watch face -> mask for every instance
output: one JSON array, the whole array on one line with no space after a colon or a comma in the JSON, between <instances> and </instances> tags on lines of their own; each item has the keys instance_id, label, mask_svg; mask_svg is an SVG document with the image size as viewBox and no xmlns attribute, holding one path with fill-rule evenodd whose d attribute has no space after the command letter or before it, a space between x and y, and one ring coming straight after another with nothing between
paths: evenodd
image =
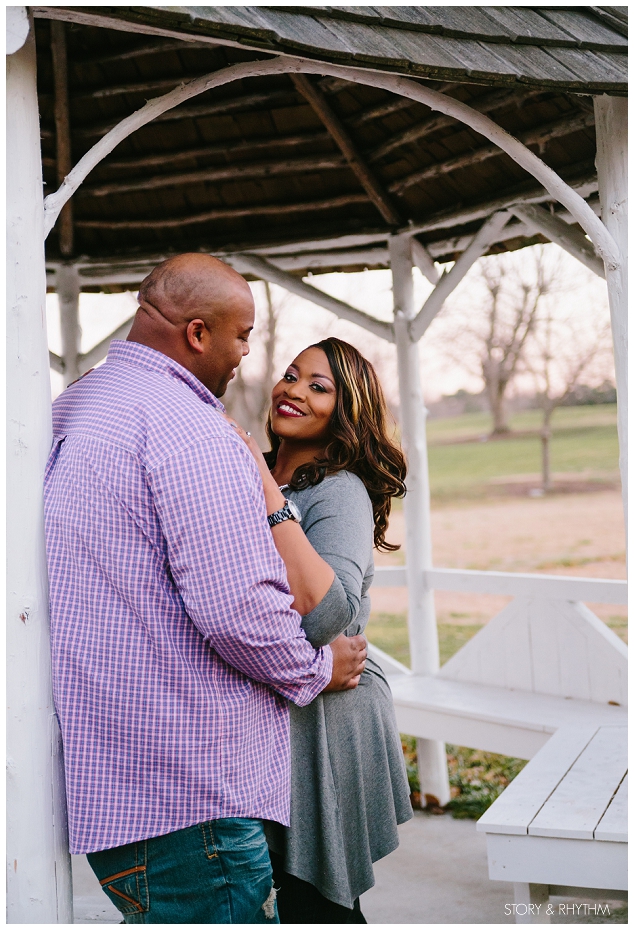
<instances>
[{"instance_id":1,"label":"watch face","mask_svg":"<svg viewBox=\"0 0 634 930\"><path fill-rule=\"evenodd\" d=\"M301 512L295 503L291 500L287 500L286 504L296 522L301 523L302 517Z\"/></svg>"}]
</instances>

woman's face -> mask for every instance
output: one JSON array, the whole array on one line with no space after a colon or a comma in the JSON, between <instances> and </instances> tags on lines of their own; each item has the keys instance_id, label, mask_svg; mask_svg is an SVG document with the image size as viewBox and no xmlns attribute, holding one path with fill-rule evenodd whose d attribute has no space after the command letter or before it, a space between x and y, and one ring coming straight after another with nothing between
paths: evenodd
<instances>
[{"instance_id":1,"label":"woman's face","mask_svg":"<svg viewBox=\"0 0 634 930\"><path fill-rule=\"evenodd\" d=\"M336 397L336 388L332 372L325 353L322 349L311 347L299 354L288 367L283 377L273 389L272 398L271 424L274 434L281 438L301 441L328 442L330 422L335 407Z\"/></svg>"}]
</instances>

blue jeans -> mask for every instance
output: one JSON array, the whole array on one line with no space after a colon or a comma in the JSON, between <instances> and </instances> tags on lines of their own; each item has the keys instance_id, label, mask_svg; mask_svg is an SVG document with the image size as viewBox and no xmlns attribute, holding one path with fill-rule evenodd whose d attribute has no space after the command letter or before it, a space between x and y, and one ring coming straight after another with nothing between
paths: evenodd
<instances>
[{"instance_id":1,"label":"blue jeans","mask_svg":"<svg viewBox=\"0 0 634 930\"><path fill-rule=\"evenodd\" d=\"M261 820L242 818L228 818L205 822L165 835L98 852L88 854L87 858L108 897L122 913L126 923L200 923L206 924L239 923L279 923L273 888L271 865Z\"/></svg>"}]
</instances>

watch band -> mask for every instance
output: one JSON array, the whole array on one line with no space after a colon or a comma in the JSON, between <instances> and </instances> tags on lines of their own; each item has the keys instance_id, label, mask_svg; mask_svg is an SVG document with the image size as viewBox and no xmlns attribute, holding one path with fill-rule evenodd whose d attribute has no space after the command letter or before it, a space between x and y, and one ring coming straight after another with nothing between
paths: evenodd
<instances>
[{"instance_id":1,"label":"watch band","mask_svg":"<svg viewBox=\"0 0 634 930\"><path fill-rule=\"evenodd\" d=\"M282 508L281 508L266 517L271 528L274 526L286 521L291 520L295 522L301 522L301 517L295 505L291 509L291 502L287 499L286 499ZM298 513L293 513L294 509Z\"/></svg>"}]
</instances>

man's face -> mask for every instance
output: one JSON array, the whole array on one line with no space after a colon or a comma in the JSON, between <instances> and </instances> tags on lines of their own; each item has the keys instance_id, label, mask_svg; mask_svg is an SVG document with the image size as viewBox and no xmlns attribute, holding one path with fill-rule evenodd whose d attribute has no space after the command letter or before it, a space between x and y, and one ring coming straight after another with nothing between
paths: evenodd
<instances>
[{"instance_id":1,"label":"man's face","mask_svg":"<svg viewBox=\"0 0 634 930\"><path fill-rule=\"evenodd\" d=\"M242 359L250 350L248 340L254 324L255 312L254 304L250 289L239 290L232 299L228 301L223 313L214 321L213 325L206 333L205 348L198 362L198 371L193 372L217 398L223 396L230 380L234 377L235 371Z\"/></svg>"}]
</instances>

